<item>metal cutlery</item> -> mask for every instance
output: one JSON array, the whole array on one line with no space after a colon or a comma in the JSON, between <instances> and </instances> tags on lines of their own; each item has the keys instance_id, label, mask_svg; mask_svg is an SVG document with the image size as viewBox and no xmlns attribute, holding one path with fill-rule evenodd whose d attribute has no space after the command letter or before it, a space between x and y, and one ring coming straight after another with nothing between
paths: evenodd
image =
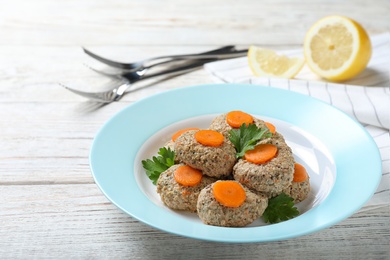
<instances>
[{"instance_id":1,"label":"metal cutlery","mask_svg":"<svg viewBox=\"0 0 390 260\"><path fill-rule=\"evenodd\" d=\"M136 72L129 72L121 74L108 74L104 72L96 70L95 71L118 80L117 84L113 86L113 88L106 91L92 92L87 92L71 88L65 85L60 83L61 86L74 93L82 96L92 100L104 103L108 103L119 100L134 83L143 80L160 76L168 75L170 77L180 75L194 70L200 67L206 63L217 60L218 59L203 59L201 60L194 60L183 65L177 66L151 74L140 74Z\"/></svg>"},{"instance_id":2,"label":"metal cutlery","mask_svg":"<svg viewBox=\"0 0 390 260\"><path fill-rule=\"evenodd\" d=\"M117 72L112 73L95 69L89 66L88 67L94 71L102 75L107 76L117 81L110 89L105 91L89 92L75 89L60 83L61 86L74 93L95 101L107 103L119 100L134 83L146 79L167 75L172 77L193 71L206 63L222 59L233 58L243 56L247 53L247 50L236 50L235 46L229 45L211 51L195 54L174 55L166 56L161 56L148 59L141 61L130 63L123 63L106 59L91 52L84 48L85 53L105 64L117 69Z\"/></svg>"},{"instance_id":3,"label":"metal cutlery","mask_svg":"<svg viewBox=\"0 0 390 260\"><path fill-rule=\"evenodd\" d=\"M164 56L160 56L139 61L128 63L124 63L108 59L98 55L90 51L83 47L84 52L93 58L103 63L112 67L130 71L142 70L148 68L168 63L179 61L195 59L225 59L239 57L244 55L247 53L247 49L241 50L236 50L234 45L229 45L214 50L195 54L171 55Z\"/></svg>"}]
</instances>

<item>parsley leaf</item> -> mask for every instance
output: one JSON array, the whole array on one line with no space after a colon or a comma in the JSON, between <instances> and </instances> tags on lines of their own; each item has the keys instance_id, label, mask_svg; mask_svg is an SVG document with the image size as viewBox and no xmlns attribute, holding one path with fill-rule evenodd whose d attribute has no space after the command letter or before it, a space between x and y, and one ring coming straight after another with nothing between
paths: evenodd
<instances>
[{"instance_id":1,"label":"parsley leaf","mask_svg":"<svg viewBox=\"0 0 390 260\"><path fill-rule=\"evenodd\" d=\"M257 142L262 139L271 137L273 135L266 129L258 128L255 124L251 124L247 125L246 124L242 124L239 129L233 129L229 131L229 139L234 145L237 152L235 157L239 158L243 157L246 151L253 150Z\"/></svg>"},{"instance_id":2,"label":"parsley leaf","mask_svg":"<svg viewBox=\"0 0 390 260\"><path fill-rule=\"evenodd\" d=\"M262 217L265 222L271 223L275 223L287 220L295 217L299 215L299 211L295 206L294 208L293 198L292 198L284 193L282 193L277 196L268 200L268 206L265 210Z\"/></svg>"},{"instance_id":3,"label":"parsley leaf","mask_svg":"<svg viewBox=\"0 0 390 260\"><path fill-rule=\"evenodd\" d=\"M146 171L146 173L150 180L152 180L154 185L156 185L158 179L161 173L163 172L173 165L174 165L175 152L168 147L168 148L162 147L164 148L160 148L158 154L161 156L153 156L152 160L148 159L146 160L142 160L142 163L143 167Z\"/></svg>"}]
</instances>

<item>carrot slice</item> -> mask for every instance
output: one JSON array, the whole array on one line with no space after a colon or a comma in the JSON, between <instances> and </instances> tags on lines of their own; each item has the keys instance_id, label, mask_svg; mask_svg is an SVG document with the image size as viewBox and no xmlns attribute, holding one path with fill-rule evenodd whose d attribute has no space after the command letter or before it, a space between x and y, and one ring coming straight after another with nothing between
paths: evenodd
<instances>
[{"instance_id":1,"label":"carrot slice","mask_svg":"<svg viewBox=\"0 0 390 260\"><path fill-rule=\"evenodd\" d=\"M294 173L293 182L303 182L307 180L308 176L307 172L303 165L299 164L300 163L295 163L294 166Z\"/></svg>"},{"instance_id":2,"label":"carrot slice","mask_svg":"<svg viewBox=\"0 0 390 260\"><path fill-rule=\"evenodd\" d=\"M226 121L230 126L234 128L238 128L243 124L248 124L246 125L253 123L253 121L254 121L252 116L244 112L240 111L230 111L226 116Z\"/></svg>"},{"instance_id":3,"label":"carrot slice","mask_svg":"<svg viewBox=\"0 0 390 260\"><path fill-rule=\"evenodd\" d=\"M214 197L218 202L227 207L233 207L235 208L241 206L244 202L246 198L246 194L244 189L243 188L238 182L234 181L217 181L213 186L213 193Z\"/></svg>"},{"instance_id":4,"label":"carrot slice","mask_svg":"<svg viewBox=\"0 0 390 260\"><path fill-rule=\"evenodd\" d=\"M212 130L200 130L194 134L196 140L203 145L208 146L217 147L221 145L224 141L224 136L220 133L216 131Z\"/></svg>"},{"instance_id":5,"label":"carrot slice","mask_svg":"<svg viewBox=\"0 0 390 260\"><path fill-rule=\"evenodd\" d=\"M265 123L265 124L271 133L274 134L276 132L276 128L272 123L266 122Z\"/></svg>"},{"instance_id":6,"label":"carrot slice","mask_svg":"<svg viewBox=\"0 0 390 260\"><path fill-rule=\"evenodd\" d=\"M203 175L202 172L189 166L185 165L184 165L177 168L174 173L174 179L180 184L184 186L194 186L200 183L202 179Z\"/></svg>"},{"instance_id":7,"label":"carrot slice","mask_svg":"<svg viewBox=\"0 0 390 260\"><path fill-rule=\"evenodd\" d=\"M271 144L262 144L255 146L254 150L249 150L245 153L244 158L245 159L250 162L257 164L261 164L267 162L276 156L278 150L276 146Z\"/></svg>"},{"instance_id":8,"label":"carrot slice","mask_svg":"<svg viewBox=\"0 0 390 260\"><path fill-rule=\"evenodd\" d=\"M172 141L176 141L176 139L182 135L184 133L191 130L199 130L199 128L191 127L189 128L182 129L178 131L174 134L172 136Z\"/></svg>"}]
</instances>

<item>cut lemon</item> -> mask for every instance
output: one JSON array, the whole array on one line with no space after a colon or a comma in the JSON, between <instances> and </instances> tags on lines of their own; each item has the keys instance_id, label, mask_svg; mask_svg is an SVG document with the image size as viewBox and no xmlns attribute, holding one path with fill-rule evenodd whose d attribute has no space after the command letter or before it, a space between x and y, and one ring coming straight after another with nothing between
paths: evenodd
<instances>
[{"instance_id":1,"label":"cut lemon","mask_svg":"<svg viewBox=\"0 0 390 260\"><path fill-rule=\"evenodd\" d=\"M328 16L317 21L309 30L306 35L304 43L304 48L306 63L313 72L326 79L333 81L341 81L349 79L355 76L365 69L371 57L371 43L368 35L362 26L355 21L349 18L341 16Z\"/></svg>"},{"instance_id":2,"label":"cut lemon","mask_svg":"<svg viewBox=\"0 0 390 260\"><path fill-rule=\"evenodd\" d=\"M296 57L289 58L289 57L282 55L278 55L275 51L258 47L256 46L251 46L248 51L248 59L249 65L254 75L259 76L278 77L289 78L293 78L302 68L304 63L304 59Z\"/></svg>"}]
</instances>

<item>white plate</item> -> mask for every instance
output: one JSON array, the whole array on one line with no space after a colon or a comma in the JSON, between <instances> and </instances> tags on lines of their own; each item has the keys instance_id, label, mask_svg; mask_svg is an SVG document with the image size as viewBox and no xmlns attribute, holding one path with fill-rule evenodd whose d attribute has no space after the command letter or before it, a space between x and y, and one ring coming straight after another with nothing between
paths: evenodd
<instances>
[{"instance_id":1,"label":"white plate","mask_svg":"<svg viewBox=\"0 0 390 260\"><path fill-rule=\"evenodd\" d=\"M259 242L286 239L314 232L334 224L348 217L365 204L375 191L381 177L381 161L377 147L364 128L342 112L322 102L300 94L274 88L241 84L217 84L188 87L166 92L138 101L117 114L104 125L94 140L90 156L91 169L96 182L108 199L128 214L156 228L179 235L200 239L224 242ZM296 160L305 165L309 173L312 189L309 198L297 205L302 215L288 221L270 225L258 220L245 228L230 228L209 226L202 223L195 214L171 210L164 206L156 192L156 188L147 177L140 161L152 157L165 143L175 131L187 127L195 127L206 128L215 116L232 110L242 110L274 124L292 149Z\"/></svg>"}]
</instances>

